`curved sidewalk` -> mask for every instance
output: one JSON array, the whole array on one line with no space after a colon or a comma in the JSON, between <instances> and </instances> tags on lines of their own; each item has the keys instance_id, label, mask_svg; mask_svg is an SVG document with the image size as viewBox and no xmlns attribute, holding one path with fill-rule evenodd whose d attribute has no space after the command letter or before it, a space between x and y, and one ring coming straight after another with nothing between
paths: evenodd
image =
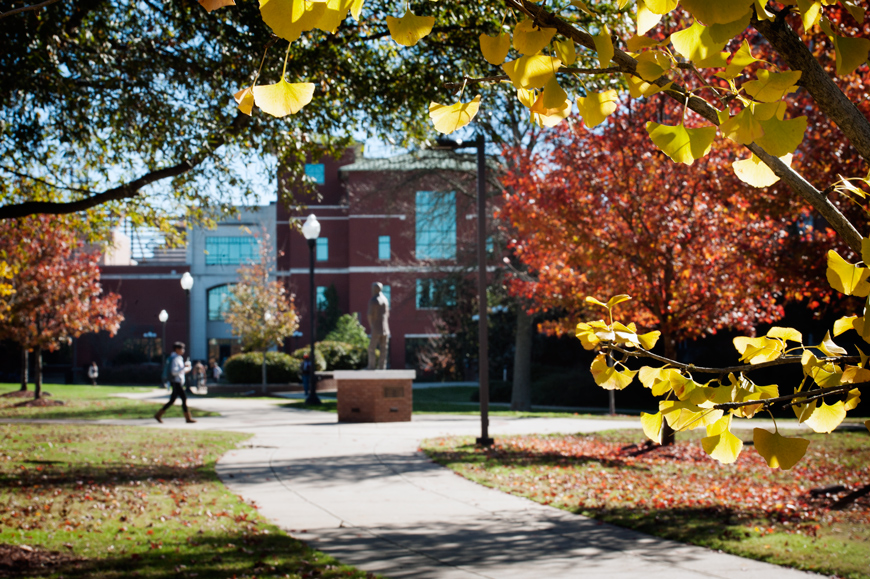
<instances>
[{"instance_id":1,"label":"curved sidewalk","mask_svg":"<svg viewBox=\"0 0 870 579\"><path fill-rule=\"evenodd\" d=\"M392 578L446 579L579 578L710 578L807 578L815 575L669 541L616 527L477 485L429 461L418 449L420 439L453 434L479 435L479 418L467 416L416 415L411 423L337 424L335 414L281 408L267 401L194 399L192 406L223 413L221 417L199 419L194 429L249 431L255 434L244 447L228 453L218 463L218 474L229 488L246 499L256 501L261 513L289 532L345 563ZM639 426L638 421L492 417L490 430L493 436L526 433L583 432ZM185 426L175 418L161 427L175 428Z\"/></svg>"}]
</instances>

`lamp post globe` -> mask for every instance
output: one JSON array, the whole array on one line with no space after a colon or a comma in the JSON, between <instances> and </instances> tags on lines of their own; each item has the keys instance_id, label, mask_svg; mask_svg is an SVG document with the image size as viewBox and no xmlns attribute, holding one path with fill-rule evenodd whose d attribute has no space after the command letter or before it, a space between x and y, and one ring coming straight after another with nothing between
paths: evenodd
<instances>
[{"instance_id":1,"label":"lamp post globe","mask_svg":"<svg viewBox=\"0 0 870 579\"><path fill-rule=\"evenodd\" d=\"M160 311L158 315L158 319L162 325L161 350L161 368L165 367L166 357L166 323L169 317L168 313L165 309Z\"/></svg>"},{"instance_id":2,"label":"lamp post globe","mask_svg":"<svg viewBox=\"0 0 870 579\"><path fill-rule=\"evenodd\" d=\"M168 312L165 310L161 310L161 311L158 316L159 321L162 323L166 323L168 320Z\"/></svg>"},{"instance_id":3,"label":"lamp post globe","mask_svg":"<svg viewBox=\"0 0 870 579\"><path fill-rule=\"evenodd\" d=\"M182 276L180 282L181 286L188 294L188 295L194 284L194 279L189 272L185 272Z\"/></svg>"},{"instance_id":4,"label":"lamp post globe","mask_svg":"<svg viewBox=\"0 0 870 579\"><path fill-rule=\"evenodd\" d=\"M315 369L316 360L315 353L316 293L314 279L315 251L316 241L322 229L314 214L310 214L302 226L302 234L308 242L310 263L309 267L310 311L310 346L308 378L308 393L305 403L309 405L319 405L321 402L316 392Z\"/></svg>"}]
</instances>

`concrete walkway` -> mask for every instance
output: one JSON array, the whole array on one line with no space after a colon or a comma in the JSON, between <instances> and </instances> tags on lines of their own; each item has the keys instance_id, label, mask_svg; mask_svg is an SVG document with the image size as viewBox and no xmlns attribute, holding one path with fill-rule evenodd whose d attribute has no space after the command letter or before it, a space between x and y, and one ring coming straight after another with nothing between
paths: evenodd
<instances>
[{"instance_id":1,"label":"concrete walkway","mask_svg":"<svg viewBox=\"0 0 870 579\"><path fill-rule=\"evenodd\" d=\"M168 419L162 427L151 421L105 421L109 423L144 424L161 428L187 428L251 432L255 435L245 446L222 457L217 472L228 488L259 505L261 513L292 534L345 563L395 579L610 578L805 578L813 575L661 539L601 523L477 485L429 461L417 448L423 438L456 434L479 435L479 418L467 416L419 415L410 423L372 424L337 424L335 414L282 408L264 400L194 399L191 406L223 413L221 417L201 418L196 425L185 425L181 419ZM639 421L492 417L490 430L493 435L532 433L570 433L639 427ZM134 396L162 400L165 392Z\"/></svg>"}]
</instances>

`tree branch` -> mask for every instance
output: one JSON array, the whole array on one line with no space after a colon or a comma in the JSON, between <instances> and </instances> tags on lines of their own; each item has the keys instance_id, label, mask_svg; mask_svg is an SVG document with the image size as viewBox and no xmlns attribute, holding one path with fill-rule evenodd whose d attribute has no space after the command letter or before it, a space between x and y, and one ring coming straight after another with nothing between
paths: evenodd
<instances>
[{"instance_id":1,"label":"tree branch","mask_svg":"<svg viewBox=\"0 0 870 579\"><path fill-rule=\"evenodd\" d=\"M854 252L861 254L861 235L842 213L818 190L794 170L753 144L746 147L759 157L783 182L821 214ZM517 10L535 19L539 26L556 29L560 34L593 51L597 51L593 38L530 0L505 0L506 6ZM664 93L682 104L686 103L688 108L714 125L719 126L718 111L705 100L690 93L680 85L674 83ZM614 48L614 56L612 60L616 63L619 72L636 76L637 61L619 48ZM823 75L825 73L812 57L812 63L801 60L792 67L801 71L801 66L817 66ZM664 75L652 84L663 86L672 81ZM840 91L840 94L860 116L852 103ZM806 53L812 56L798 37L798 42ZM846 124L855 122L850 116L846 116ZM868 135L868 154L870 151L870 135ZM828 107L838 106L826 101ZM857 131L849 131L846 135L851 139L850 134ZM807 75L815 79L815 73ZM863 124L868 122L862 118ZM784 46L783 50L791 49ZM869 154L864 159L870 159ZM836 86L828 79L831 85Z\"/></svg>"},{"instance_id":2,"label":"tree branch","mask_svg":"<svg viewBox=\"0 0 870 579\"><path fill-rule=\"evenodd\" d=\"M751 24L771 45L792 69L801 71L800 85L809 92L822 112L835 123L858 152L865 160L870 161L870 123L854 104L842 91L824 69L806 45L785 20L781 13L772 21L761 21L753 14Z\"/></svg>"},{"instance_id":3,"label":"tree branch","mask_svg":"<svg viewBox=\"0 0 870 579\"><path fill-rule=\"evenodd\" d=\"M746 406L757 405L761 405L767 408L779 402L785 402L800 398L805 399L785 406L791 406L808 402L828 395L845 393L852 389L865 385L867 383L858 383L802 392L798 392L793 394L772 398L739 402L735 402L718 404L713 406L714 409L728 410Z\"/></svg>"},{"instance_id":4,"label":"tree branch","mask_svg":"<svg viewBox=\"0 0 870 579\"><path fill-rule=\"evenodd\" d=\"M172 166L154 170L132 181L78 200L63 202L29 201L0 207L0 220L24 217L35 214L52 214L56 215L67 214L83 211L108 202L134 198L146 186L161 180L181 175L195 168L225 143L229 137L239 134L248 123L248 116L239 112L230 126L207 139L206 143L196 155Z\"/></svg>"},{"instance_id":5,"label":"tree branch","mask_svg":"<svg viewBox=\"0 0 870 579\"><path fill-rule=\"evenodd\" d=\"M725 375L723 374L747 372L772 367L797 363L801 362L801 356L785 356L765 363L743 365L718 368L697 366L683 363L655 354L641 348L631 349L623 348L614 344L609 344L605 347L633 357L650 358L669 365L675 368L691 372ZM857 356L845 356L843 357L832 357L818 358L818 362L857 362L861 359Z\"/></svg>"},{"instance_id":6,"label":"tree branch","mask_svg":"<svg viewBox=\"0 0 870 579\"><path fill-rule=\"evenodd\" d=\"M26 6L8 11L0 14L0 19L20 13L28 11L34 11L50 5L61 0L47 0L36 5Z\"/></svg>"}]
</instances>

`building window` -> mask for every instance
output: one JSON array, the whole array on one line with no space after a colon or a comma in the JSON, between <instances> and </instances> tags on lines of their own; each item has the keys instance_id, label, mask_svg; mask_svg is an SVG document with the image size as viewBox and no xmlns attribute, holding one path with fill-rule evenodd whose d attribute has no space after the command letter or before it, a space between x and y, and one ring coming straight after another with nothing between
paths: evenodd
<instances>
[{"instance_id":1,"label":"building window","mask_svg":"<svg viewBox=\"0 0 870 579\"><path fill-rule=\"evenodd\" d=\"M324 310L328 304L326 294L327 286L317 286L316 289L316 308L319 310Z\"/></svg>"},{"instance_id":2,"label":"building window","mask_svg":"<svg viewBox=\"0 0 870 579\"><path fill-rule=\"evenodd\" d=\"M239 236L229 237L211 236L206 238L206 265L238 265L258 261L258 244L257 239L251 236Z\"/></svg>"},{"instance_id":3,"label":"building window","mask_svg":"<svg viewBox=\"0 0 870 579\"><path fill-rule=\"evenodd\" d=\"M416 195L416 259L428 259L445 260L456 259L456 197L455 192L438 192L418 191Z\"/></svg>"},{"instance_id":4,"label":"building window","mask_svg":"<svg viewBox=\"0 0 870 579\"><path fill-rule=\"evenodd\" d=\"M389 260L391 256L390 236L379 236L378 241L378 260Z\"/></svg>"},{"instance_id":5,"label":"building window","mask_svg":"<svg viewBox=\"0 0 870 579\"><path fill-rule=\"evenodd\" d=\"M208 321L223 321L229 302L229 295L230 285L223 285L209 289L207 293L208 317Z\"/></svg>"},{"instance_id":6,"label":"building window","mask_svg":"<svg viewBox=\"0 0 870 579\"><path fill-rule=\"evenodd\" d=\"M328 238L322 237L316 238L316 261L327 261L329 253L328 244Z\"/></svg>"},{"instance_id":7,"label":"building window","mask_svg":"<svg viewBox=\"0 0 870 579\"><path fill-rule=\"evenodd\" d=\"M323 163L317 164L306 164L304 168L305 175L311 179L317 184L322 185L325 183L325 169Z\"/></svg>"},{"instance_id":8,"label":"building window","mask_svg":"<svg viewBox=\"0 0 870 579\"><path fill-rule=\"evenodd\" d=\"M436 308L456 305L456 292L455 285L448 280L440 279L416 279L416 305L418 309L423 309Z\"/></svg>"},{"instance_id":9,"label":"building window","mask_svg":"<svg viewBox=\"0 0 870 579\"><path fill-rule=\"evenodd\" d=\"M382 292L388 302L391 302L391 289L390 285L383 285Z\"/></svg>"}]
</instances>

